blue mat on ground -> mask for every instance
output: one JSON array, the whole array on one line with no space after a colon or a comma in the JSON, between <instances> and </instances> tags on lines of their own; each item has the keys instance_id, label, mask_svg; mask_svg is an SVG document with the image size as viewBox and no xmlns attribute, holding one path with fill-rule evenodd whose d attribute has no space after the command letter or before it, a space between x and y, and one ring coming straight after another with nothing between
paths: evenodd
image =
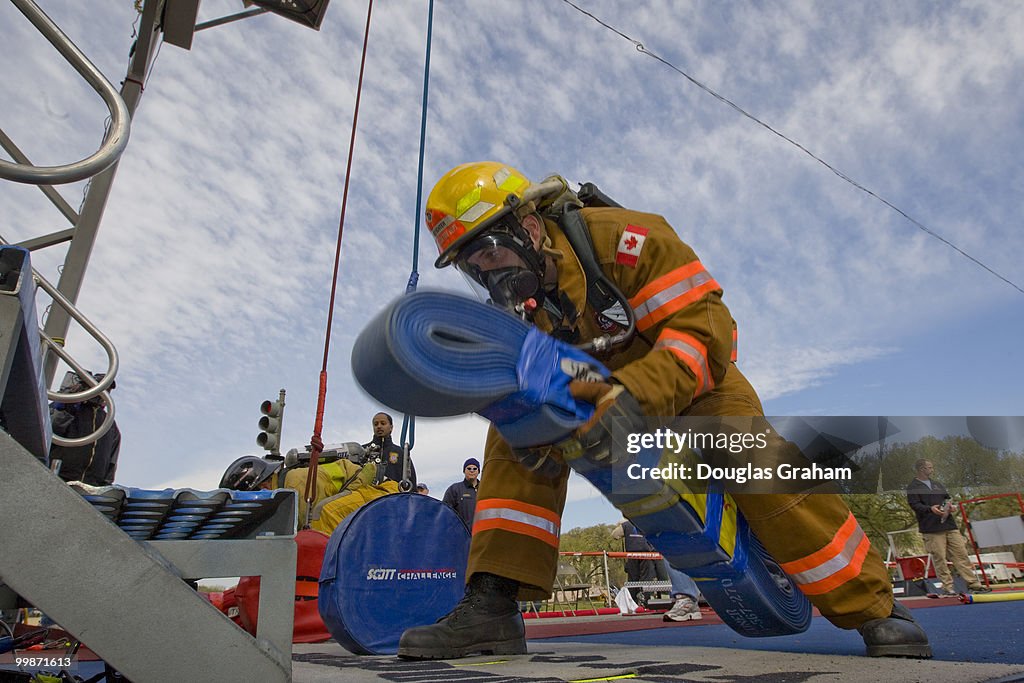
<instances>
[{"instance_id":1,"label":"blue mat on ground","mask_svg":"<svg viewBox=\"0 0 1024 683\"><path fill-rule=\"evenodd\" d=\"M912 613L928 634L935 659L948 661L1013 664L1024 663L1024 603L993 603L914 609ZM624 645L643 645L719 647L785 652L861 656L864 652L863 642L857 631L837 629L823 618L815 616L808 630L801 634L768 638L747 638L740 636L724 624L704 625L697 622L693 627L679 627L543 639L544 643L560 642L601 643Z\"/></svg>"}]
</instances>

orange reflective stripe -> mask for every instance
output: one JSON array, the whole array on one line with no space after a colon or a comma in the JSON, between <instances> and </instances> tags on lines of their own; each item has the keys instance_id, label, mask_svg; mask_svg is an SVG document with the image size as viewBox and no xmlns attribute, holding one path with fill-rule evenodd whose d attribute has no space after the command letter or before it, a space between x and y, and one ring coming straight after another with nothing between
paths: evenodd
<instances>
[{"instance_id":1,"label":"orange reflective stripe","mask_svg":"<svg viewBox=\"0 0 1024 683\"><path fill-rule=\"evenodd\" d=\"M848 581L855 578L860 574L864 560L870 548L870 540L864 535L860 541L850 562L842 569L826 579L807 584L798 584L802 592L807 595L817 595L827 593L837 588Z\"/></svg>"},{"instance_id":2,"label":"orange reflective stripe","mask_svg":"<svg viewBox=\"0 0 1024 683\"><path fill-rule=\"evenodd\" d=\"M637 329L643 332L668 316L695 302L707 293L721 288L699 261L693 261L654 280L642 288L629 302L635 312Z\"/></svg>"},{"instance_id":3,"label":"orange reflective stripe","mask_svg":"<svg viewBox=\"0 0 1024 683\"><path fill-rule=\"evenodd\" d=\"M828 545L803 558L781 564L781 568L797 583L802 591L809 596L828 592L859 575L871 543L857 522L854 516L851 512Z\"/></svg>"},{"instance_id":4,"label":"orange reflective stripe","mask_svg":"<svg viewBox=\"0 0 1024 683\"><path fill-rule=\"evenodd\" d=\"M734 326L732 332L732 347L730 361L734 363L738 360L738 332L734 322Z\"/></svg>"},{"instance_id":5,"label":"orange reflective stripe","mask_svg":"<svg viewBox=\"0 0 1024 683\"><path fill-rule=\"evenodd\" d=\"M502 530L527 536L540 540L556 548L559 546L560 518L557 514L543 507L510 499L491 498L477 502L472 531L473 535L488 530Z\"/></svg>"},{"instance_id":6,"label":"orange reflective stripe","mask_svg":"<svg viewBox=\"0 0 1024 683\"><path fill-rule=\"evenodd\" d=\"M782 564L781 568L790 575L795 575L812 569L837 556L848 541L859 528L857 521L851 512L828 545L803 558Z\"/></svg>"},{"instance_id":7,"label":"orange reflective stripe","mask_svg":"<svg viewBox=\"0 0 1024 683\"><path fill-rule=\"evenodd\" d=\"M531 537L541 541L557 549L559 546L559 537L534 526L509 520L495 519L487 519L474 522L472 533L474 535L489 530L501 530Z\"/></svg>"},{"instance_id":8,"label":"orange reflective stripe","mask_svg":"<svg viewBox=\"0 0 1024 683\"><path fill-rule=\"evenodd\" d=\"M695 337L689 334L666 328L659 336L657 341L653 348L654 351L665 349L669 351L685 363L694 375L697 381L694 397L699 396L713 389L714 385L708 363L706 346Z\"/></svg>"},{"instance_id":9,"label":"orange reflective stripe","mask_svg":"<svg viewBox=\"0 0 1024 683\"><path fill-rule=\"evenodd\" d=\"M490 498L478 501L475 511L503 508L514 510L545 519L557 526L560 525L560 516L554 512L546 508L536 505L527 503L513 499Z\"/></svg>"}]
</instances>

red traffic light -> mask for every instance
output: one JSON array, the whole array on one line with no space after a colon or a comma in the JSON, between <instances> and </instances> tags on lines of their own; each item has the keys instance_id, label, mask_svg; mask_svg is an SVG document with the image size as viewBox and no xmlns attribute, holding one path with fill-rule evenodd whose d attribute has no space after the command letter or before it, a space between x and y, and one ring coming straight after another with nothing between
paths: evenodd
<instances>
[{"instance_id":1,"label":"red traffic light","mask_svg":"<svg viewBox=\"0 0 1024 683\"><path fill-rule=\"evenodd\" d=\"M261 403L260 410L262 414L271 417L280 417L282 410L282 403L278 401L273 402L269 400L266 400ZM261 428L264 428L261 421Z\"/></svg>"}]
</instances>

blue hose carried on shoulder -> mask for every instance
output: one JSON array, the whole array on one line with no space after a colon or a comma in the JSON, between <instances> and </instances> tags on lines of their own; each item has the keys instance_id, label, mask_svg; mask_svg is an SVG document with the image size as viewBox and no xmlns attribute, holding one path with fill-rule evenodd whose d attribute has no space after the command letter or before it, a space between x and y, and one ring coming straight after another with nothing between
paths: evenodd
<instances>
[{"instance_id":1,"label":"blue hose carried on shoulder","mask_svg":"<svg viewBox=\"0 0 1024 683\"><path fill-rule=\"evenodd\" d=\"M429 417L443 417L475 412L491 421L514 449L560 442L593 415L593 406L573 399L567 385L575 378L607 378L610 373L600 363L578 349L558 341L500 309L452 294L420 291L397 299L376 316L358 336L352 352L352 370L359 384L378 401L399 411ZM805 631L811 621L811 604L751 534L735 504L719 483L694 493L678 480L630 479L624 471L633 462L649 468L662 462L663 454L657 449L644 449L628 462L614 464L589 462L584 456L567 460L569 466L588 480L635 524L671 564L696 579L707 602L732 629L745 636L786 635Z\"/></svg>"}]
</instances>

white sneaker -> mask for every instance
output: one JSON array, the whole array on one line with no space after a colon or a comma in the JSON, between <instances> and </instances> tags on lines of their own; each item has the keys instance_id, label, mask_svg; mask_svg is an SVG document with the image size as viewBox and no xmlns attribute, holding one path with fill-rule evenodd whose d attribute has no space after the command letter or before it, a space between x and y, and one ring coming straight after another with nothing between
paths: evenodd
<instances>
[{"instance_id":1,"label":"white sneaker","mask_svg":"<svg viewBox=\"0 0 1024 683\"><path fill-rule=\"evenodd\" d=\"M699 607L694 600L689 597L684 597L677 600L671 609L663 615L663 621L671 621L680 622L692 620L700 620L703 616Z\"/></svg>"}]
</instances>

